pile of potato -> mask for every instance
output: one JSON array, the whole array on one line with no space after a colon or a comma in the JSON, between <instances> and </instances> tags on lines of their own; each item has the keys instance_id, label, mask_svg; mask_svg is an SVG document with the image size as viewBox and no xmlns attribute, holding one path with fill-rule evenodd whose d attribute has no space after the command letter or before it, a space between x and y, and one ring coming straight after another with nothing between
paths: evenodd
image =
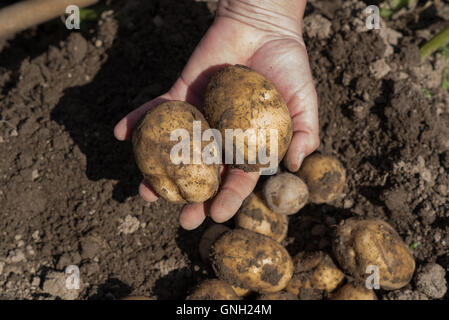
<instances>
[{"instance_id":1,"label":"pile of potato","mask_svg":"<svg viewBox=\"0 0 449 320\"><path fill-rule=\"evenodd\" d=\"M413 276L415 263L408 248L393 228L385 222L377 219L361 219L351 218L341 222L335 229L331 253L321 252L301 252L292 258L283 245L288 229L288 216L296 213L308 203L322 204L331 202L342 197L346 181L345 169L336 157L315 153L306 158L297 173L280 172L266 180L263 185L247 198L236 215L234 230L218 223L206 230L200 242L199 251L203 260L211 265L217 278L204 281L190 292L188 299L239 299L250 296L259 299L282 300L309 299L362 300L375 300L376 296L373 290L366 288L367 270L374 265L378 268L380 288L386 290L398 289L408 284ZM215 164L173 164L170 160L170 150L176 142L170 141L170 131L181 128L192 134L192 121L201 121L203 131L211 127L220 131L227 129L274 128L278 130L278 152L280 162L285 154L292 137L292 124L286 104L273 84L261 75L246 67L237 65L224 68L211 78L205 97L204 116L194 107L184 102L168 101L148 111L133 133L133 144L136 161L145 178L158 194L169 201L181 203L202 202L214 196L220 184L219 166ZM245 157L245 164L235 166L247 171L259 170L263 165L248 158L247 145L236 146ZM270 149L268 144L259 147Z\"/></svg>"},{"instance_id":2,"label":"pile of potato","mask_svg":"<svg viewBox=\"0 0 449 320\"><path fill-rule=\"evenodd\" d=\"M376 295L373 289L367 289L365 282L370 274L368 266L377 266L379 273L379 284L381 289L386 290L398 289L408 284L414 274L415 262L406 245L390 225L380 219L368 219L350 218L343 221L335 228L331 253L321 252L301 252L292 258L282 245L287 233L288 225L288 218L283 207L278 214L268 206L269 200L265 196L271 193L259 192L249 196L235 217L235 230L219 224L213 225L203 233L199 248L202 258L211 265L218 279L211 285L210 280L199 284L197 288L193 289L187 299L235 299L249 296L261 300L300 300L321 299L344 300L377 300ZM302 168L301 175L305 180L315 182L314 192L324 192L313 199L334 199L341 191L344 172L340 164L326 167L341 173L341 180L325 180L328 185L317 189L317 179L313 179L321 174L307 172L307 168L313 168L312 160L316 157L311 155L306 161L311 165ZM268 179L262 189L269 188L275 179L277 189L302 186L292 180L290 174L281 173ZM304 190L300 189L297 194L303 194ZM337 161L333 158L326 158L330 161ZM318 159L323 160L324 156L320 155ZM228 292L225 298L222 292Z\"/></svg>"}]
</instances>

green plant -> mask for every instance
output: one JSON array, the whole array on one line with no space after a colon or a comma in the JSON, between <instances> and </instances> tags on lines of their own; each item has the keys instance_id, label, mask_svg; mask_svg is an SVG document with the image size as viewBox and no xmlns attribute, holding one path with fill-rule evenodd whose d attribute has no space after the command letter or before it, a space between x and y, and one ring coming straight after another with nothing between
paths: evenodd
<instances>
[{"instance_id":1,"label":"green plant","mask_svg":"<svg viewBox=\"0 0 449 320\"><path fill-rule=\"evenodd\" d=\"M410 249L413 250L417 249L420 245L418 242L412 242L409 246Z\"/></svg>"},{"instance_id":2,"label":"green plant","mask_svg":"<svg viewBox=\"0 0 449 320\"><path fill-rule=\"evenodd\" d=\"M432 95L428 89L424 88L422 88L422 91L426 98L431 99L432 97Z\"/></svg>"},{"instance_id":3,"label":"green plant","mask_svg":"<svg viewBox=\"0 0 449 320\"><path fill-rule=\"evenodd\" d=\"M421 58L423 60L424 60L430 55L437 50L441 48L446 46L449 42L449 26L445 28L428 41L420 48ZM445 51L442 53L445 54Z\"/></svg>"},{"instance_id":4,"label":"green plant","mask_svg":"<svg viewBox=\"0 0 449 320\"><path fill-rule=\"evenodd\" d=\"M401 9L405 7L409 7L414 4L417 0L385 0L380 6L380 15L384 18L389 19L395 13Z\"/></svg>"},{"instance_id":5,"label":"green plant","mask_svg":"<svg viewBox=\"0 0 449 320\"><path fill-rule=\"evenodd\" d=\"M97 10L90 8L82 8L84 9L80 9L80 20L83 21L96 21L99 17L99 13L101 12L97 12Z\"/></svg>"}]
</instances>

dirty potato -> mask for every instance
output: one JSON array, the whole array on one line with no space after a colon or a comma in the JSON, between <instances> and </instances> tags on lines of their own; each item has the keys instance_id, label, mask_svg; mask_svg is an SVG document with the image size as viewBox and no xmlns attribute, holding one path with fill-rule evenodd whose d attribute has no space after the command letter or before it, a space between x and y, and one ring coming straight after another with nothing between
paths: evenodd
<instances>
[{"instance_id":1,"label":"dirty potato","mask_svg":"<svg viewBox=\"0 0 449 320\"><path fill-rule=\"evenodd\" d=\"M199 252L201 257L203 261L208 262L210 261L210 254L212 246L217 239L224 233L232 229L222 224L213 224L205 230L200 240L199 245Z\"/></svg>"},{"instance_id":2,"label":"dirty potato","mask_svg":"<svg viewBox=\"0 0 449 320\"><path fill-rule=\"evenodd\" d=\"M187 298L187 300L238 300L241 298L236 295L231 286L225 282L217 279L208 279L200 283Z\"/></svg>"},{"instance_id":3,"label":"dirty potato","mask_svg":"<svg viewBox=\"0 0 449 320\"><path fill-rule=\"evenodd\" d=\"M258 171L262 168L275 167L282 159L290 144L292 136L292 127L291 118L285 102L273 83L257 72L245 66L237 65L226 67L216 73L209 82L205 95L204 114L210 125L220 131L224 140L226 136L225 130L234 129L233 147L236 151L231 154L233 159L233 166L246 171ZM273 163L269 160L260 158L260 153L271 159L275 159L277 163ZM236 155L241 155L243 161L237 161ZM230 150L223 150L229 155ZM225 142L222 147L225 148Z\"/></svg>"},{"instance_id":4,"label":"dirty potato","mask_svg":"<svg viewBox=\"0 0 449 320\"><path fill-rule=\"evenodd\" d=\"M372 289L367 289L363 283L359 282L350 281L335 291L331 296L331 300L377 300L376 295Z\"/></svg>"},{"instance_id":5,"label":"dirty potato","mask_svg":"<svg viewBox=\"0 0 449 320\"><path fill-rule=\"evenodd\" d=\"M344 274L337 267L332 260L329 255L321 251L313 252L314 253L301 252L294 257L294 273L292 278L285 290L295 295L302 299L306 300L313 299L320 299L323 295L324 292L333 292L344 279Z\"/></svg>"},{"instance_id":6,"label":"dirty potato","mask_svg":"<svg viewBox=\"0 0 449 320\"><path fill-rule=\"evenodd\" d=\"M317 153L306 158L297 174L307 185L309 193L309 201L313 203L328 203L341 197L346 181L346 173L344 168L340 161L334 157L324 155Z\"/></svg>"},{"instance_id":7,"label":"dirty potato","mask_svg":"<svg viewBox=\"0 0 449 320\"><path fill-rule=\"evenodd\" d=\"M235 219L236 227L238 227L265 235L281 243L286 237L288 229L288 219L286 215L277 214L270 210L262 200L260 193L253 193L246 199L236 215Z\"/></svg>"},{"instance_id":8,"label":"dirty potato","mask_svg":"<svg viewBox=\"0 0 449 320\"><path fill-rule=\"evenodd\" d=\"M259 293L270 293L282 290L287 284L291 278L293 271L293 262L286 249L277 242L268 237L257 233L242 229L235 229L224 234L216 241L213 247L212 260L212 265L215 272L218 277L232 285L242 288L246 288Z\"/></svg>"},{"instance_id":9,"label":"dirty potato","mask_svg":"<svg viewBox=\"0 0 449 320\"><path fill-rule=\"evenodd\" d=\"M399 289L409 283L413 275L415 267L415 262L407 246L396 232L390 225L383 221L378 219L369 219L363 220L355 218L351 218L344 221L337 227L333 244L333 248L334 254L340 266L349 274L353 277L362 281L367 278L367 266L376 266L379 271L380 285L382 289L389 290Z\"/></svg>"},{"instance_id":10,"label":"dirty potato","mask_svg":"<svg viewBox=\"0 0 449 320\"><path fill-rule=\"evenodd\" d=\"M209 129L209 125L199 111L188 103L180 101L167 101L148 111L133 131L132 141L136 162L145 179L160 196L169 201L177 203L190 203L203 202L215 195L219 185L219 164L206 165L201 156L203 150L214 150L205 147L210 143L202 141L201 148L193 148L193 126L195 121L200 124L202 131ZM181 141L171 141L171 134L179 128L190 134L190 140L188 144L190 151L182 155L188 161L172 161L171 154L173 147ZM219 152L218 149L212 152Z\"/></svg>"},{"instance_id":11,"label":"dirty potato","mask_svg":"<svg viewBox=\"0 0 449 320\"><path fill-rule=\"evenodd\" d=\"M282 291L279 292L271 293L264 294L259 296L256 300L298 300L298 299L295 295L288 292Z\"/></svg>"},{"instance_id":12,"label":"dirty potato","mask_svg":"<svg viewBox=\"0 0 449 320\"><path fill-rule=\"evenodd\" d=\"M252 291L248 289L242 288L235 286L231 286L236 294L240 297L247 297L251 292Z\"/></svg>"},{"instance_id":13,"label":"dirty potato","mask_svg":"<svg viewBox=\"0 0 449 320\"><path fill-rule=\"evenodd\" d=\"M119 299L122 300L130 300L134 301L141 300L157 300L153 297L137 296L126 296L126 297Z\"/></svg>"},{"instance_id":14,"label":"dirty potato","mask_svg":"<svg viewBox=\"0 0 449 320\"><path fill-rule=\"evenodd\" d=\"M282 173L271 177L264 183L263 190L263 195L266 203L271 210L279 214L291 215L296 213L307 203L309 194L306 184L301 179L295 175L290 173Z\"/></svg>"}]
</instances>

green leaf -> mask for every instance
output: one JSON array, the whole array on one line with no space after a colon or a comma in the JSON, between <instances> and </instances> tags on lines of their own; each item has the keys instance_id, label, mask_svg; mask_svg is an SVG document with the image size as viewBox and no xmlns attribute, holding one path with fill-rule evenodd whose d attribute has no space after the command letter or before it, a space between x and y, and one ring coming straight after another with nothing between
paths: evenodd
<instances>
[{"instance_id":1,"label":"green leaf","mask_svg":"<svg viewBox=\"0 0 449 320\"><path fill-rule=\"evenodd\" d=\"M426 98L431 99L432 97L432 96L429 90L425 88L423 88L422 91Z\"/></svg>"},{"instance_id":2,"label":"green leaf","mask_svg":"<svg viewBox=\"0 0 449 320\"><path fill-rule=\"evenodd\" d=\"M85 8L81 9L80 10L80 20L83 21L94 21L98 19L99 17L98 13L93 9Z\"/></svg>"},{"instance_id":3,"label":"green leaf","mask_svg":"<svg viewBox=\"0 0 449 320\"><path fill-rule=\"evenodd\" d=\"M420 245L418 242L412 242L409 247L412 251L413 250L417 249Z\"/></svg>"}]
</instances>

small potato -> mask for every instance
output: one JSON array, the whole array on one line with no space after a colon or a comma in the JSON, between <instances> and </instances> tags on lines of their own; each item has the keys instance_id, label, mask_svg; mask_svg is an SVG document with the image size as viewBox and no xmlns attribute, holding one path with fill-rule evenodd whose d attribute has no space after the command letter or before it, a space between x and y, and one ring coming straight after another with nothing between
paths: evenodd
<instances>
[{"instance_id":1,"label":"small potato","mask_svg":"<svg viewBox=\"0 0 449 320\"><path fill-rule=\"evenodd\" d=\"M374 290L366 288L363 283L355 282L352 281L347 283L335 291L332 295L330 300L377 300L376 293L375 295Z\"/></svg>"},{"instance_id":2,"label":"small potato","mask_svg":"<svg viewBox=\"0 0 449 320\"><path fill-rule=\"evenodd\" d=\"M259 296L256 300L298 300L298 299L295 295L288 292L282 291L274 293L270 293L264 294Z\"/></svg>"},{"instance_id":3,"label":"small potato","mask_svg":"<svg viewBox=\"0 0 449 320\"><path fill-rule=\"evenodd\" d=\"M379 271L380 285L382 289L389 290L399 289L409 283L413 275L415 268L415 262L407 246L396 232L390 225L383 221L378 219L370 219L362 220L355 218L351 218L344 221L337 227L333 244L333 252L339 264L349 275L364 282L369 273L367 275L367 267L372 266L376 266Z\"/></svg>"},{"instance_id":4,"label":"small potato","mask_svg":"<svg viewBox=\"0 0 449 320\"><path fill-rule=\"evenodd\" d=\"M186 300L240 300L240 297L236 295L234 291L230 285L223 281L216 279L210 279L204 281L199 284L187 298Z\"/></svg>"},{"instance_id":5,"label":"small potato","mask_svg":"<svg viewBox=\"0 0 449 320\"><path fill-rule=\"evenodd\" d=\"M235 229L224 234L216 241L213 247L212 260L212 265L217 277L234 286L242 288L246 288L259 293L268 293L280 291L285 287L291 278L293 271L293 262L286 249L277 242L266 236L246 230L240 229Z\"/></svg>"},{"instance_id":6,"label":"small potato","mask_svg":"<svg viewBox=\"0 0 449 320\"><path fill-rule=\"evenodd\" d=\"M236 215L235 218L236 227L238 227L265 235L281 243L286 237L288 229L288 220L287 216L277 214L270 210L262 200L259 194L253 193L246 199Z\"/></svg>"},{"instance_id":7,"label":"small potato","mask_svg":"<svg viewBox=\"0 0 449 320\"><path fill-rule=\"evenodd\" d=\"M309 194L306 184L301 179L295 175L290 173L282 173L271 177L265 182L263 189L263 193L265 201L269 208L276 213L288 215L295 214L307 203Z\"/></svg>"},{"instance_id":8,"label":"small potato","mask_svg":"<svg viewBox=\"0 0 449 320\"><path fill-rule=\"evenodd\" d=\"M301 299L307 300L312 299L320 299L324 292L332 292L344 279L344 275L336 266L330 257L324 252L319 251L312 253L302 252L295 256L294 261L295 268L293 277L286 288L287 291L298 296Z\"/></svg>"},{"instance_id":9,"label":"small potato","mask_svg":"<svg viewBox=\"0 0 449 320\"><path fill-rule=\"evenodd\" d=\"M201 148L193 148L193 135L194 121L201 124L202 132L210 127L201 113L194 107L186 102L178 101L167 101L148 111L133 131L132 139L135 158L137 164L145 179L160 196L169 201L176 203L190 203L203 202L215 195L219 185L219 164L206 165L202 158L202 150L208 150L208 142L202 141ZM183 129L190 134L190 158L188 163L174 163L170 156L173 149L180 141L170 141L171 133L179 129ZM188 154L182 154L187 158ZM199 157L194 157L195 153Z\"/></svg>"},{"instance_id":10,"label":"small potato","mask_svg":"<svg viewBox=\"0 0 449 320\"><path fill-rule=\"evenodd\" d=\"M222 224L213 224L205 230L200 240L199 245L199 252L201 257L203 261L208 262L210 261L210 254L212 246L217 239L224 233L232 229Z\"/></svg>"},{"instance_id":11,"label":"small potato","mask_svg":"<svg viewBox=\"0 0 449 320\"><path fill-rule=\"evenodd\" d=\"M271 165L274 169L284 156L290 144L292 136L292 126L291 117L285 101L273 83L257 72L245 66L237 65L226 67L216 73L209 82L205 95L204 112L205 116L212 128L219 129L224 140L226 136L225 130L234 129L233 148L237 151L232 153L234 160L232 165L245 171L258 171ZM258 151L271 160L271 156L276 156L276 163L265 164L265 159L261 159ZM243 163L236 163L236 154L242 155ZM250 140L255 143L254 148L250 148ZM225 149L223 153L231 151Z\"/></svg>"},{"instance_id":12,"label":"small potato","mask_svg":"<svg viewBox=\"0 0 449 320\"><path fill-rule=\"evenodd\" d=\"M324 155L316 153L306 158L297 174L307 185L309 193L309 201L313 203L328 203L340 197L341 197L346 181L346 173L344 168L340 161L334 157Z\"/></svg>"}]
</instances>

